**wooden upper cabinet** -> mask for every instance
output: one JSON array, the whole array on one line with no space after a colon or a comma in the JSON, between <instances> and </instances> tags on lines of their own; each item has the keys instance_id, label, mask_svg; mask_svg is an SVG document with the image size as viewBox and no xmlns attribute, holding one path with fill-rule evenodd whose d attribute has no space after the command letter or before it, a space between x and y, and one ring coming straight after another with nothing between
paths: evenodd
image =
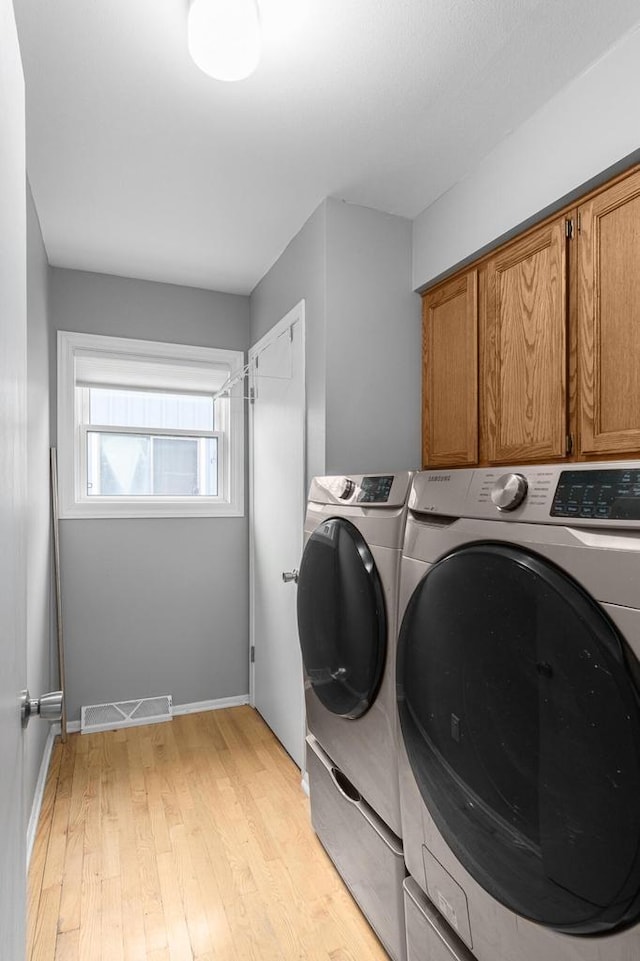
<instances>
[{"instance_id":1,"label":"wooden upper cabinet","mask_svg":"<svg viewBox=\"0 0 640 961\"><path fill-rule=\"evenodd\" d=\"M478 279L476 270L471 270L454 280L443 285L424 295L423 302L423 463L425 467L474 465L478 459Z\"/></svg>"},{"instance_id":2,"label":"wooden upper cabinet","mask_svg":"<svg viewBox=\"0 0 640 961\"><path fill-rule=\"evenodd\" d=\"M579 208L578 264L579 448L583 454L604 454L633 453L640 450L640 171L601 192Z\"/></svg>"},{"instance_id":3,"label":"wooden upper cabinet","mask_svg":"<svg viewBox=\"0 0 640 961\"><path fill-rule=\"evenodd\" d=\"M556 459L565 456L567 431L567 247L565 218L561 217L507 245L488 260L486 266L486 315L484 331L484 416L486 457L489 462L514 464Z\"/></svg>"}]
</instances>

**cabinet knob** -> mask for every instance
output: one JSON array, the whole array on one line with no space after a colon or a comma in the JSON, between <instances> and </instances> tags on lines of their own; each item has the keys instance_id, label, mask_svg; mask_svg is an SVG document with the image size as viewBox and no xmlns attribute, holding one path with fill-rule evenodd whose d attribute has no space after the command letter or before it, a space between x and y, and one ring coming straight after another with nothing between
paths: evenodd
<instances>
[{"instance_id":1,"label":"cabinet knob","mask_svg":"<svg viewBox=\"0 0 640 961\"><path fill-rule=\"evenodd\" d=\"M512 511L520 505L524 500L527 494L528 488L528 484L524 475L517 473L508 473L501 476L495 483L491 491L491 499L493 503L499 511L506 512Z\"/></svg>"}]
</instances>

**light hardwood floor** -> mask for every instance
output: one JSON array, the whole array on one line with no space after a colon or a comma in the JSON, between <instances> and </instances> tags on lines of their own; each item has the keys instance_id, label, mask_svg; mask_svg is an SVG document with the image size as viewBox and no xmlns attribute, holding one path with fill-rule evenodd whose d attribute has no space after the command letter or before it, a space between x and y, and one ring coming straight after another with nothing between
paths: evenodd
<instances>
[{"instance_id":1,"label":"light hardwood floor","mask_svg":"<svg viewBox=\"0 0 640 961\"><path fill-rule=\"evenodd\" d=\"M300 773L257 713L248 706L175 718L171 722L92 735L71 735L66 745L55 745L29 874L28 961L294 961L384 961L388 958L311 830L307 800L300 787Z\"/></svg>"}]
</instances>

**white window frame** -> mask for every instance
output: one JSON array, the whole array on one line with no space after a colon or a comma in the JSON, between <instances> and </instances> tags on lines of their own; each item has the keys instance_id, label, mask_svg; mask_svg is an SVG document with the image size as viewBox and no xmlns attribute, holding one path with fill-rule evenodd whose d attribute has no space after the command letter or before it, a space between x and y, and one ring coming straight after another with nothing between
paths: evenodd
<instances>
[{"instance_id":1,"label":"white window frame","mask_svg":"<svg viewBox=\"0 0 640 961\"><path fill-rule=\"evenodd\" d=\"M87 389L76 385L76 355L80 352L94 356L138 361L142 364L184 364L211 365L226 380L243 371L244 352L64 331L59 331L57 340L58 352L58 458L60 518L108 518L244 516L244 486L245 464L244 433L244 377L238 377L217 401L215 431L193 431L194 436L218 436L218 496L107 496L86 494L86 430L101 430L99 425L87 425L86 408L83 412L83 395ZM186 435L184 431L152 429L151 434ZM174 383L167 387L167 393L177 393ZM108 427L104 430L124 432L129 429ZM146 433L145 428L130 428L133 433Z\"/></svg>"}]
</instances>

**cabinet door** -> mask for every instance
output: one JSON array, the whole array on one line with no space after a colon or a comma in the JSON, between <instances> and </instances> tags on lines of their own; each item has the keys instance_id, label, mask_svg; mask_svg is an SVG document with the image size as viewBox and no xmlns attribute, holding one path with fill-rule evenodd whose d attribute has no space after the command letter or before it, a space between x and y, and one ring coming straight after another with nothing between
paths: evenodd
<instances>
[{"instance_id":1,"label":"cabinet door","mask_svg":"<svg viewBox=\"0 0 640 961\"><path fill-rule=\"evenodd\" d=\"M636 453L640 448L640 279L640 171L603 192L579 208L580 228L578 239L579 281L578 288L579 384L580 450L585 453Z\"/></svg>"},{"instance_id":2,"label":"cabinet door","mask_svg":"<svg viewBox=\"0 0 640 961\"><path fill-rule=\"evenodd\" d=\"M498 463L517 463L558 458L566 455L567 415L567 278L565 219L560 218L506 247L487 262L485 352L486 449L488 461Z\"/></svg>"},{"instance_id":3,"label":"cabinet door","mask_svg":"<svg viewBox=\"0 0 640 961\"><path fill-rule=\"evenodd\" d=\"M423 299L423 464L430 467L471 465L478 462L478 316L477 271L473 270L425 295Z\"/></svg>"}]
</instances>

